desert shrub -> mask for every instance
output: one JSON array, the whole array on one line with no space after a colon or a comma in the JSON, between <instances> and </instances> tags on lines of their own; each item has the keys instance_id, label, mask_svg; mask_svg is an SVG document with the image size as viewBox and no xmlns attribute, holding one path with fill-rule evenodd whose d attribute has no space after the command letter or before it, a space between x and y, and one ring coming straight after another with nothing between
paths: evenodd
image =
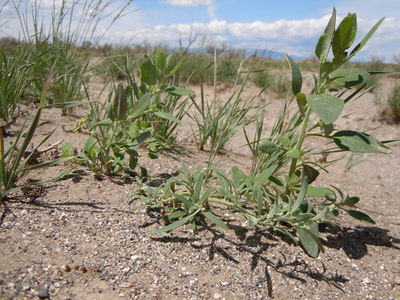
<instances>
[{"instance_id":1,"label":"desert shrub","mask_svg":"<svg viewBox=\"0 0 400 300\"><path fill-rule=\"evenodd\" d=\"M395 123L399 123L400 121L400 84L396 84L393 88L391 92L388 97L386 110L389 116Z\"/></svg>"}]
</instances>

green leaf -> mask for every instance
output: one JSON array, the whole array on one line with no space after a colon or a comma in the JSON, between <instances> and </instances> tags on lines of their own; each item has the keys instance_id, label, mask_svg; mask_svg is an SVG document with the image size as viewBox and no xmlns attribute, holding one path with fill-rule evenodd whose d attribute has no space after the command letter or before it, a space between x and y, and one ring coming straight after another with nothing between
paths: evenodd
<instances>
[{"instance_id":1,"label":"green leaf","mask_svg":"<svg viewBox=\"0 0 400 300\"><path fill-rule=\"evenodd\" d=\"M179 60L177 64L175 66L169 73L167 76L168 77L169 77L175 74L182 66L184 62L182 58L181 60Z\"/></svg>"},{"instance_id":2,"label":"green leaf","mask_svg":"<svg viewBox=\"0 0 400 300\"><path fill-rule=\"evenodd\" d=\"M158 68L158 69L162 71L165 70L166 66L166 56L164 52L160 49L158 49L156 55L156 65Z\"/></svg>"},{"instance_id":3,"label":"green leaf","mask_svg":"<svg viewBox=\"0 0 400 300\"><path fill-rule=\"evenodd\" d=\"M300 192L296 200L293 204L293 205L290 210L290 213L293 213L297 211L302 203L304 202L304 198L306 194L308 185L308 179L309 178L305 177L302 185L301 188Z\"/></svg>"},{"instance_id":4,"label":"green leaf","mask_svg":"<svg viewBox=\"0 0 400 300\"><path fill-rule=\"evenodd\" d=\"M265 153L270 154L271 154L276 151L279 150L279 146L271 141L269 140L265 140L261 142L258 148L259 148L259 150Z\"/></svg>"},{"instance_id":5,"label":"green leaf","mask_svg":"<svg viewBox=\"0 0 400 300\"><path fill-rule=\"evenodd\" d=\"M161 118L178 123L180 125L182 125L182 121L171 114L166 112L157 111L153 113L155 114L155 115Z\"/></svg>"},{"instance_id":6,"label":"green leaf","mask_svg":"<svg viewBox=\"0 0 400 300\"><path fill-rule=\"evenodd\" d=\"M185 214L185 212L181 211L177 211L173 212L165 216L166 219L170 220L177 219L184 216Z\"/></svg>"},{"instance_id":7,"label":"green leaf","mask_svg":"<svg viewBox=\"0 0 400 300\"><path fill-rule=\"evenodd\" d=\"M310 107L319 117L324 124L330 124L337 120L341 113L344 107L344 102L343 100L329 94L312 94L307 97L307 101Z\"/></svg>"},{"instance_id":8,"label":"green leaf","mask_svg":"<svg viewBox=\"0 0 400 300\"><path fill-rule=\"evenodd\" d=\"M347 130L337 132L333 135L334 141L338 147L344 150L353 152L366 153L383 153L387 154L392 152L390 149L381 143L372 136L365 133Z\"/></svg>"},{"instance_id":9,"label":"green leaf","mask_svg":"<svg viewBox=\"0 0 400 300\"><path fill-rule=\"evenodd\" d=\"M150 102L151 102L151 94L149 93L145 93L147 94L142 95L138 101L135 104L133 108L133 113L129 114L129 118L134 119L138 118L143 115L143 114L148 107Z\"/></svg>"},{"instance_id":10,"label":"green leaf","mask_svg":"<svg viewBox=\"0 0 400 300\"><path fill-rule=\"evenodd\" d=\"M258 185L264 185L270 181L269 178L275 171L278 167L278 165L273 165L269 167L256 176L254 183Z\"/></svg>"},{"instance_id":11,"label":"green leaf","mask_svg":"<svg viewBox=\"0 0 400 300\"><path fill-rule=\"evenodd\" d=\"M140 78L142 83L144 83L148 85L155 85L157 82L157 69L155 65L148 59L141 65L140 72L141 76Z\"/></svg>"},{"instance_id":12,"label":"green leaf","mask_svg":"<svg viewBox=\"0 0 400 300\"><path fill-rule=\"evenodd\" d=\"M335 195L333 191L327 188L323 187L318 187L308 185L307 191L306 195L311 197L315 197L322 198L327 196L331 196Z\"/></svg>"},{"instance_id":13,"label":"green leaf","mask_svg":"<svg viewBox=\"0 0 400 300\"><path fill-rule=\"evenodd\" d=\"M305 107L305 106L307 103L306 99L306 95L303 93L298 93L296 96L296 100L298 105L301 112L302 113L304 113Z\"/></svg>"},{"instance_id":14,"label":"green leaf","mask_svg":"<svg viewBox=\"0 0 400 300\"><path fill-rule=\"evenodd\" d=\"M371 76L368 72L363 69L353 68L341 68L336 70L329 74L329 79L334 80L338 84L343 86L347 88L350 88L357 85L368 82L370 80Z\"/></svg>"},{"instance_id":15,"label":"green leaf","mask_svg":"<svg viewBox=\"0 0 400 300\"><path fill-rule=\"evenodd\" d=\"M210 221L220 227L225 229L229 229L228 225L224 222L222 221L216 216L209 211L205 211L201 213Z\"/></svg>"},{"instance_id":16,"label":"green leaf","mask_svg":"<svg viewBox=\"0 0 400 300\"><path fill-rule=\"evenodd\" d=\"M355 204L357 204L360 200L360 198L358 197L351 197L347 196L345 200L346 201L342 201L344 202L340 204L342 205L351 206L355 206Z\"/></svg>"},{"instance_id":17,"label":"green leaf","mask_svg":"<svg viewBox=\"0 0 400 300\"><path fill-rule=\"evenodd\" d=\"M153 159L157 159L158 157L158 153L154 151L149 151L148 154L149 158Z\"/></svg>"},{"instance_id":18,"label":"green leaf","mask_svg":"<svg viewBox=\"0 0 400 300\"><path fill-rule=\"evenodd\" d=\"M284 54L289 64L292 74L292 91L294 95L296 95L301 92L302 82L302 75L300 70L295 62L287 53Z\"/></svg>"},{"instance_id":19,"label":"green leaf","mask_svg":"<svg viewBox=\"0 0 400 300\"><path fill-rule=\"evenodd\" d=\"M357 18L356 14L349 13L342 21L335 32L332 44L332 48L334 56L336 56L339 54L343 54L347 49L351 47L351 46L354 41L357 31Z\"/></svg>"},{"instance_id":20,"label":"green leaf","mask_svg":"<svg viewBox=\"0 0 400 300\"><path fill-rule=\"evenodd\" d=\"M349 215L358 220L365 222L369 224L376 224L374 220L366 214L362 212L355 210L346 210Z\"/></svg>"},{"instance_id":21,"label":"green leaf","mask_svg":"<svg viewBox=\"0 0 400 300\"><path fill-rule=\"evenodd\" d=\"M297 159L301 157L301 154L299 150L294 148L290 150L286 153L287 155L287 156Z\"/></svg>"},{"instance_id":22,"label":"green leaf","mask_svg":"<svg viewBox=\"0 0 400 300\"><path fill-rule=\"evenodd\" d=\"M51 181L55 182L60 181L66 178L66 176L75 168L66 168L65 170L61 171L58 175L51 179Z\"/></svg>"},{"instance_id":23,"label":"green leaf","mask_svg":"<svg viewBox=\"0 0 400 300\"><path fill-rule=\"evenodd\" d=\"M90 127L91 130L97 127L102 126L109 126L113 124L113 121L111 119L107 118L105 119L100 121L94 124Z\"/></svg>"},{"instance_id":24,"label":"green leaf","mask_svg":"<svg viewBox=\"0 0 400 300\"><path fill-rule=\"evenodd\" d=\"M61 149L62 154L61 157L65 157L74 156L74 145L70 142L68 142L64 144Z\"/></svg>"},{"instance_id":25,"label":"green leaf","mask_svg":"<svg viewBox=\"0 0 400 300\"><path fill-rule=\"evenodd\" d=\"M175 229L185 224L191 220L195 215L197 212L195 213L190 215L164 227L149 231L148 234L153 235L159 234L163 232L167 232Z\"/></svg>"},{"instance_id":26,"label":"green leaf","mask_svg":"<svg viewBox=\"0 0 400 300\"><path fill-rule=\"evenodd\" d=\"M323 246L318 236L318 224L315 223L311 225L309 230L301 228L297 228L297 233L304 248L308 255L309 255L314 258L318 257L319 251L323 252L324 251Z\"/></svg>"},{"instance_id":27,"label":"green leaf","mask_svg":"<svg viewBox=\"0 0 400 300\"><path fill-rule=\"evenodd\" d=\"M320 60L323 64L326 61L335 30L336 15L336 11L334 7L332 14L332 15L325 29L323 34L320 37L316 47L315 52L316 55Z\"/></svg>"},{"instance_id":28,"label":"green leaf","mask_svg":"<svg viewBox=\"0 0 400 300\"><path fill-rule=\"evenodd\" d=\"M385 18L382 18L375 24L363 39L352 51L349 56L349 58L352 57L363 48L368 41L376 31L379 27Z\"/></svg>"},{"instance_id":29,"label":"green leaf","mask_svg":"<svg viewBox=\"0 0 400 300\"><path fill-rule=\"evenodd\" d=\"M193 90L177 87L170 86L165 89L165 91L172 95L177 96L186 96L191 95L195 93Z\"/></svg>"}]
</instances>

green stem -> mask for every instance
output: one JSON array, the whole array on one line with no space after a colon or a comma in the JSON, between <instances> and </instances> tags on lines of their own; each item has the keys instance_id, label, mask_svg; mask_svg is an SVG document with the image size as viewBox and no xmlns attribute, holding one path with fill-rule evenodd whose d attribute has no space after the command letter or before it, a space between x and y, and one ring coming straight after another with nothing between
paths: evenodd
<instances>
[{"instance_id":1,"label":"green stem","mask_svg":"<svg viewBox=\"0 0 400 300\"><path fill-rule=\"evenodd\" d=\"M303 121L303 122L300 134L296 145L296 149L301 153L301 151L306 134L307 129L311 113L311 109L308 107L307 107ZM290 167L289 172L289 178L293 175L296 170L298 158L292 158Z\"/></svg>"}]
</instances>

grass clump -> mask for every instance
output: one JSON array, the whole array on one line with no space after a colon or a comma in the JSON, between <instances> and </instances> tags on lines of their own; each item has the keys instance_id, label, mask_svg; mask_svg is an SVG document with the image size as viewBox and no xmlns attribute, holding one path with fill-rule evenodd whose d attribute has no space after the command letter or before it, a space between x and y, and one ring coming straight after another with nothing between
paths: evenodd
<instances>
[{"instance_id":1,"label":"grass clump","mask_svg":"<svg viewBox=\"0 0 400 300\"><path fill-rule=\"evenodd\" d=\"M396 84L391 90L389 95L386 101L384 108L382 109L380 119L390 123L400 124L400 84Z\"/></svg>"}]
</instances>

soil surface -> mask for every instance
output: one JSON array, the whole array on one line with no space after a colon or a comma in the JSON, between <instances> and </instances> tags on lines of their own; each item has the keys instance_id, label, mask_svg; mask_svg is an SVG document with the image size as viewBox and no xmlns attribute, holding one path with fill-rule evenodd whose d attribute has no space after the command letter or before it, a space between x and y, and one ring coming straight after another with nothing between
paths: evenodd
<instances>
[{"instance_id":1,"label":"soil surface","mask_svg":"<svg viewBox=\"0 0 400 300\"><path fill-rule=\"evenodd\" d=\"M294 246L271 230L260 228L255 231L247 231L244 219L225 211L217 211L221 218L230 223L231 230L225 230L209 225L194 233L188 226L160 236L150 237L147 231L163 225L155 211L133 209L140 202L127 203L133 192L138 188L133 177L126 174L121 176L98 178L85 167L77 167L70 179L25 191L25 195L16 195L3 207L0 228L0 299L11 299L217 299L400 299L400 222L399 218L400 172L400 144L393 143L391 154L368 154L363 156L361 163L346 171L347 158L330 168L328 174L321 174L318 183L328 186L336 186L350 194L360 196L359 208L371 216L377 223L373 227L346 216L339 216L340 227L324 227L321 234L326 251L313 260L299 247ZM376 103L376 95L384 95L393 80L382 82L377 94L367 93L361 98L349 104L338 124L339 128L370 132L380 140L400 139L400 127L376 121L380 108ZM188 156L165 152L156 161L143 157L140 162L148 168L150 175L164 179L174 175L183 162L190 166L205 165L208 153L196 150L188 119L179 135L177 143ZM62 130L74 127L78 117L61 116L58 109L44 111L37 135L37 141L56 126L56 132L46 145L63 139L81 147L88 136L83 133L73 133ZM227 170L235 164L247 172L250 167L251 157L245 146L244 136L239 132L229 145L226 154L221 157L220 167ZM265 120L270 125L284 101L264 93L259 99L260 103L271 103L266 107ZM48 178L58 173L65 165L30 173L23 180ZM24 120L31 118L34 107L24 107L25 114L9 131L15 133ZM257 93L258 89L249 87L244 94L250 96ZM219 97L224 98L231 92L227 89L219 91ZM92 84L93 92L101 88L100 84Z\"/></svg>"}]
</instances>

